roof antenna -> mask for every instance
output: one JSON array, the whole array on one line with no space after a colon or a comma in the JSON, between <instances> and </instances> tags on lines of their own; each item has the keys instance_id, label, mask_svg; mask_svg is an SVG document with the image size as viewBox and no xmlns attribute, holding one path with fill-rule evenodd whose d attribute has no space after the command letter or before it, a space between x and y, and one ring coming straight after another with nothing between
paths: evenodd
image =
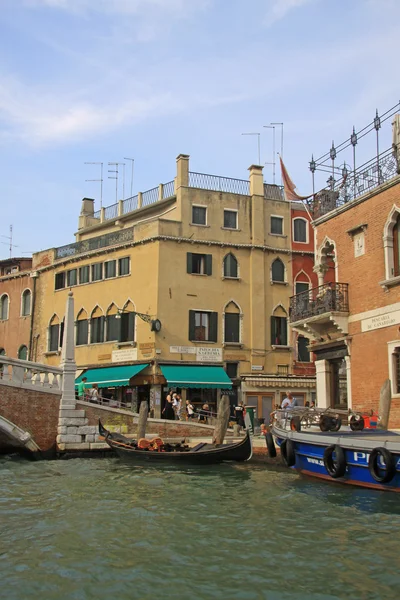
<instances>
[{"instance_id":1,"label":"roof antenna","mask_svg":"<svg viewBox=\"0 0 400 600\"><path fill-rule=\"evenodd\" d=\"M101 170L100 179L87 179L84 181L91 182L100 182L100 208L102 208L102 204L103 186L103 162L86 162L83 164L90 164L99 165L101 166Z\"/></svg>"}]
</instances>

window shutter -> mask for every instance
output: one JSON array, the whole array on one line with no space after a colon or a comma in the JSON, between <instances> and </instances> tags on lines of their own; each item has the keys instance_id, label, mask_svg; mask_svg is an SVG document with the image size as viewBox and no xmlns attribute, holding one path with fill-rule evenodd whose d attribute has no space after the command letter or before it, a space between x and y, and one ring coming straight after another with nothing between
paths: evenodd
<instances>
[{"instance_id":1,"label":"window shutter","mask_svg":"<svg viewBox=\"0 0 400 600\"><path fill-rule=\"evenodd\" d=\"M187 253L187 273L192 273L192 253Z\"/></svg>"},{"instance_id":2,"label":"window shutter","mask_svg":"<svg viewBox=\"0 0 400 600\"><path fill-rule=\"evenodd\" d=\"M276 343L276 326L275 317L271 316L270 320L271 324L271 345L275 345Z\"/></svg>"},{"instance_id":3,"label":"window shutter","mask_svg":"<svg viewBox=\"0 0 400 600\"><path fill-rule=\"evenodd\" d=\"M191 310L189 310L189 341L193 341L195 338L195 311Z\"/></svg>"},{"instance_id":4,"label":"window shutter","mask_svg":"<svg viewBox=\"0 0 400 600\"><path fill-rule=\"evenodd\" d=\"M212 341L217 342L218 330L218 313L216 312L211 312L213 313L208 313L210 314L209 321L209 341Z\"/></svg>"},{"instance_id":5,"label":"window shutter","mask_svg":"<svg viewBox=\"0 0 400 600\"><path fill-rule=\"evenodd\" d=\"M212 255L205 255L206 263L206 274L208 275L212 275Z\"/></svg>"},{"instance_id":6,"label":"window shutter","mask_svg":"<svg viewBox=\"0 0 400 600\"><path fill-rule=\"evenodd\" d=\"M281 329L282 333L281 338L281 344L283 345L287 345L287 319L283 317L281 319Z\"/></svg>"}]
</instances>

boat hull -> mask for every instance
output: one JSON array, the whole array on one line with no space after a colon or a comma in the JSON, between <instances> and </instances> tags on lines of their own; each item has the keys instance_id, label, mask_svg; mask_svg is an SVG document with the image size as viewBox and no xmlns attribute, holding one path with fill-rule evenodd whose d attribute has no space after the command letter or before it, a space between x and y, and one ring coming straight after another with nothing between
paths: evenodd
<instances>
[{"instance_id":1,"label":"boat hull","mask_svg":"<svg viewBox=\"0 0 400 600\"><path fill-rule=\"evenodd\" d=\"M336 433L291 432L274 428L273 432L278 446L282 445L283 441L290 439L294 450L295 460L293 468L303 474L328 481L374 489L400 492L400 436L394 432L368 431L355 433L347 432L340 435ZM395 465L395 473L389 482L378 482L373 476L369 467L369 461L370 455L374 448L385 448L389 450ZM330 475L324 461L324 451L331 446L339 446L343 450L346 468L343 476L335 478ZM384 464L379 464L380 472L385 473Z\"/></svg>"}]
</instances>

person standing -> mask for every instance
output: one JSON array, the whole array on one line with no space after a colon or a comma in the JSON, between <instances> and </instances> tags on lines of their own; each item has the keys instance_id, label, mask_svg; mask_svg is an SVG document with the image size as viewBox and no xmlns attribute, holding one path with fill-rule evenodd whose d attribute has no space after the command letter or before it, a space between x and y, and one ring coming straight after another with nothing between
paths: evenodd
<instances>
[{"instance_id":1,"label":"person standing","mask_svg":"<svg viewBox=\"0 0 400 600\"><path fill-rule=\"evenodd\" d=\"M89 392L89 401L93 403L99 403L99 396L98 385L94 383L92 386L91 390Z\"/></svg>"},{"instance_id":2,"label":"person standing","mask_svg":"<svg viewBox=\"0 0 400 600\"><path fill-rule=\"evenodd\" d=\"M235 407L235 413L236 421L239 427L245 429L245 424L244 419L245 409L243 403L244 402L239 402L238 406Z\"/></svg>"},{"instance_id":3,"label":"person standing","mask_svg":"<svg viewBox=\"0 0 400 600\"><path fill-rule=\"evenodd\" d=\"M178 394L176 394L175 399L176 400L175 409L176 418L177 420L181 420L181 416L182 404L181 396Z\"/></svg>"},{"instance_id":4,"label":"person standing","mask_svg":"<svg viewBox=\"0 0 400 600\"><path fill-rule=\"evenodd\" d=\"M164 418L168 420L175 420L175 412L173 407L171 394L168 394L166 398L166 403L164 408L163 411Z\"/></svg>"},{"instance_id":5,"label":"person standing","mask_svg":"<svg viewBox=\"0 0 400 600\"><path fill-rule=\"evenodd\" d=\"M80 400L85 400L85 393L87 378L85 377L83 377L81 381L77 384L77 388L78 398Z\"/></svg>"},{"instance_id":6,"label":"person standing","mask_svg":"<svg viewBox=\"0 0 400 600\"><path fill-rule=\"evenodd\" d=\"M190 420L194 418L195 414L194 408L190 401L188 400L186 400L186 405L187 419Z\"/></svg>"},{"instance_id":7,"label":"person standing","mask_svg":"<svg viewBox=\"0 0 400 600\"><path fill-rule=\"evenodd\" d=\"M293 408L293 402L294 400L292 395L290 391L289 390L286 394L286 396L283 401L281 407L282 409L286 409L287 410Z\"/></svg>"}]
</instances>

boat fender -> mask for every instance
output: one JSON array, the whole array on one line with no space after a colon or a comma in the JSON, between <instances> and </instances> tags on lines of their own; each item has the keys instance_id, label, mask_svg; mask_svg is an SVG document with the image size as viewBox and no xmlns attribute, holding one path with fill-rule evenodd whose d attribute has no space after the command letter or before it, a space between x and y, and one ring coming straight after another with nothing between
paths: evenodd
<instances>
[{"instance_id":1,"label":"boat fender","mask_svg":"<svg viewBox=\"0 0 400 600\"><path fill-rule=\"evenodd\" d=\"M370 473L375 480L380 483L386 483L392 480L396 472L396 467L394 459L391 453L385 447L377 447L372 450L369 459L368 466Z\"/></svg>"},{"instance_id":2,"label":"boat fender","mask_svg":"<svg viewBox=\"0 0 400 600\"><path fill-rule=\"evenodd\" d=\"M284 439L282 442L280 447L282 459L284 463L287 467L291 467L295 465L295 453L294 444L292 440L288 439Z\"/></svg>"},{"instance_id":3,"label":"boat fender","mask_svg":"<svg viewBox=\"0 0 400 600\"><path fill-rule=\"evenodd\" d=\"M266 434L266 443L268 451L268 455L272 458L275 458L277 454L275 445L272 434L268 431Z\"/></svg>"},{"instance_id":4,"label":"boat fender","mask_svg":"<svg viewBox=\"0 0 400 600\"><path fill-rule=\"evenodd\" d=\"M347 463L346 462L345 451L338 445L331 445L325 449L324 453L323 458L324 465L329 475L334 479L342 477L345 475ZM335 458L332 456L335 455Z\"/></svg>"},{"instance_id":5,"label":"boat fender","mask_svg":"<svg viewBox=\"0 0 400 600\"><path fill-rule=\"evenodd\" d=\"M332 419L332 424L330 428L331 433L332 432L336 432L340 430L342 423L342 421L340 417L337 417Z\"/></svg>"},{"instance_id":6,"label":"boat fender","mask_svg":"<svg viewBox=\"0 0 400 600\"><path fill-rule=\"evenodd\" d=\"M353 431L360 431L364 430L365 422L362 416L354 415L352 415L349 422L350 429Z\"/></svg>"}]
</instances>

